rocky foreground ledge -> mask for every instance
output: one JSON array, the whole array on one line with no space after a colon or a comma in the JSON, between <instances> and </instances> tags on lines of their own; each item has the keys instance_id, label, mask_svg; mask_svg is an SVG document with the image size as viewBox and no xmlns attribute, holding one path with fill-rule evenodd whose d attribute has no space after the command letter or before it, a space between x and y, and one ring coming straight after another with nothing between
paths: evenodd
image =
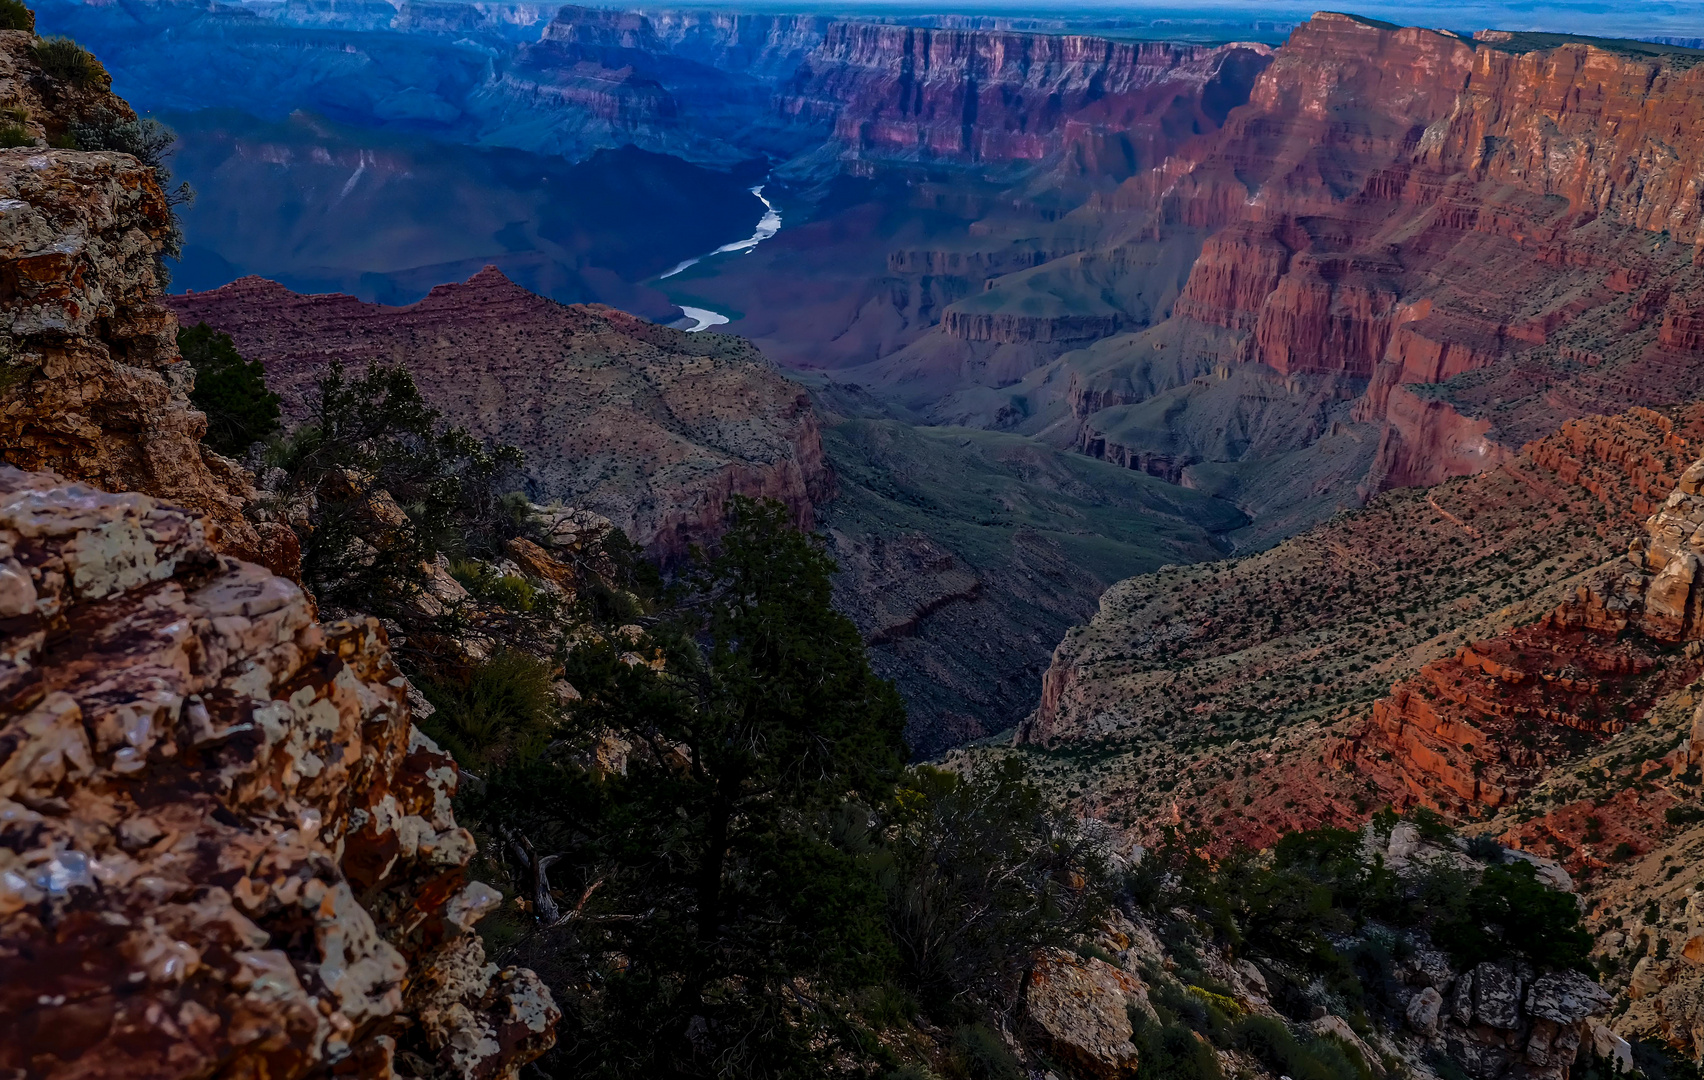
<instances>
[{"instance_id":1,"label":"rocky foreground ledge","mask_svg":"<svg viewBox=\"0 0 1704 1080\"><path fill-rule=\"evenodd\" d=\"M464 874L475 843L450 812L457 766L411 724L406 681L390 658L384 633L373 619L317 625L311 601L290 581L212 550L203 518L140 494L109 494L48 475L0 467L0 1074L17 1077L402 1076L509 1077L552 1045L558 1010L532 971L490 965L472 925L501 898Z\"/></svg>"}]
</instances>

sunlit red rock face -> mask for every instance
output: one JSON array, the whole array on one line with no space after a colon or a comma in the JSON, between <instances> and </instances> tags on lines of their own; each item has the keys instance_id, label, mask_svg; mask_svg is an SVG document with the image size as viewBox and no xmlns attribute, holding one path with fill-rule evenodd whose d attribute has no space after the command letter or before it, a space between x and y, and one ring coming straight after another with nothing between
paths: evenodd
<instances>
[{"instance_id":1,"label":"sunlit red rock face","mask_svg":"<svg viewBox=\"0 0 1704 1080\"><path fill-rule=\"evenodd\" d=\"M407 682L392 662L383 631L372 618L319 626L311 602L292 582L213 550L204 518L140 494L109 494L48 475L0 467L0 1070L19 1078L417 1076L502 1080L552 1046L557 1008L531 971L488 964L473 924L501 900L495 890L465 877L475 844L450 811L458 767L411 725Z\"/></svg>"},{"instance_id":2,"label":"sunlit red rock face","mask_svg":"<svg viewBox=\"0 0 1704 1080\"><path fill-rule=\"evenodd\" d=\"M284 395L288 414L303 418L308 397L332 359L358 375L370 361L406 364L429 402L482 438L520 446L536 497L601 512L660 557L674 558L716 534L729 495L780 498L803 526L813 521L813 507L833 490L816 416L803 389L781 377L746 341L713 334L688 335L602 306L560 305L528 292L489 267L465 283L440 286L415 305L393 309L334 294L302 296L261 278L246 278L210 292L167 298L185 324L203 321L232 334L245 356L265 362L270 383Z\"/></svg>"},{"instance_id":3,"label":"sunlit red rock face","mask_svg":"<svg viewBox=\"0 0 1704 1080\"><path fill-rule=\"evenodd\" d=\"M778 99L783 114L802 119L832 119L834 137L860 157L991 164L1041 161L1063 155L1084 171L1123 177L1154 166L1186 138L1216 129L1230 109L1246 100L1254 78L1269 61L1270 49L1254 44L1214 48L1162 43L1126 44L1099 38L840 22L829 25L823 43L810 54Z\"/></svg>"},{"instance_id":4,"label":"sunlit red rock face","mask_svg":"<svg viewBox=\"0 0 1704 1080\"><path fill-rule=\"evenodd\" d=\"M1679 653L1675 648L1704 638L1704 586L1699 581L1699 554L1704 541L1704 461L1690 466L1632 543L1625 564L1608 566L1578 584L1560 606L1534 623L1461 648L1455 655L1429 663L1376 704L1364 725L1329 756L1369 780L1398 805L1422 803L1463 814L1502 807L1535 785L1555 762L1571 757L1640 721L1658 700L1704 675L1697 649Z\"/></svg>"},{"instance_id":5,"label":"sunlit red rock face","mask_svg":"<svg viewBox=\"0 0 1704 1080\"><path fill-rule=\"evenodd\" d=\"M1701 469L1687 469L1704 449L1704 407L1576 420L1492 470L1431 489L1395 491L1263 553L1223 564L1173 569L1120 583L1105 595L1095 621L1066 635L1045 678L1041 706L1020 730L1019 739L1041 745L1100 744L1114 760L1077 779L1082 809L1145 832L1174 821L1210 828L1216 843L1266 845L1287 829L1358 822L1387 802L1403 807L1424 803L1467 817L1510 805L1558 765L1639 724L1655 702L1704 673L1698 658L1675 646L1697 633L1689 523ZM1649 571L1623 561L1631 536L1656 537L1637 548Z\"/></svg>"}]
</instances>

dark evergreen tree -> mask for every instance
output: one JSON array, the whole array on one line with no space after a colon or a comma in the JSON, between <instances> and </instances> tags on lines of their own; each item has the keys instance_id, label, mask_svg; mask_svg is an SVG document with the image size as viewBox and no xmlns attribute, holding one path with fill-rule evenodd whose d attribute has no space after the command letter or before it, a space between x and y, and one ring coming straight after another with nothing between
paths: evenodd
<instances>
[{"instance_id":1,"label":"dark evergreen tree","mask_svg":"<svg viewBox=\"0 0 1704 1080\"><path fill-rule=\"evenodd\" d=\"M361 378L350 379L340 364L332 363L310 401L310 418L274 450L273 463L287 473L283 498L312 505L311 520L300 529L303 580L324 600L394 617L405 617L410 586L423 580L423 564L440 554L492 554L521 528L528 514L526 499L517 492L522 454L512 446L489 447L463 429L443 423L441 414L424 400L407 368L371 364Z\"/></svg>"},{"instance_id":2,"label":"dark evergreen tree","mask_svg":"<svg viewBox=\"0 0 1704 1080\"><path fill-rule=\"evenodd\" d=\"M895 959L886 928L875 808L886 802L901 770L903 710L894 688L871 673L857 629L829 603L832 564L815 539L793 530L783 506L736 499L721 549L681 583L664 618L640 641L613 635L568 654L568 676L585 697L573 714L583 747L604 731L622 732L630 743L625 774L601 774L576 755L557 753L499 774L471 809L506 843L518 876L546 924L518 947L568 998L558 1054L563 1063L589 1076L819 1076L822 1057L851 1037L836 996L887 976Z\"/></svg>"},{"instance_id":3,"label":"dark evergreen tree","mask_svg":"<svg viewBox=\"0 0 1704 1080\"><path fill-rule=\"evenodd\" d=\"M180 352L196 371L195 386L190 395L192 403L207 416L208 426L204 441L217 452L238 457L254 444L272 438L280 429L280 397L266 388L264 366L258 361L246 361L239 353L232 338L203 322L179 329L177 341Z\"/></svg>"}]
</instances>

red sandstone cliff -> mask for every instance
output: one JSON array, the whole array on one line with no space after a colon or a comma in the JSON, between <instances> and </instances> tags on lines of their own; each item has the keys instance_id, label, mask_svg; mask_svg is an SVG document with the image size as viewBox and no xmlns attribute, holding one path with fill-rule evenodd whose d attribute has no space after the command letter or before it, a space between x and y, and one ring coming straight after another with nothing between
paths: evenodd
<instances>
[{"instance_id":1,"label":"red sandstone cliff","mask_svg":"<svg viewBox=\"0 0 1704 1080\"><path fill-rule=\"evenodd\" d=\"M1637 723L1656 701L1704 674L1695 652L1674 657L1672 647L1704 639L1704 580L1700 580L1699 552L1704 533L1704 460L1689 466L1631 544L1625 564L1606 567L1578 586L1562 604L1539 621L1463 647L1453 655L1428 664L1375 704L1363 727L1330 756L1371 780L1400 805L1416 801L1458 812L1501 807L1541 780L1549 766Z\"/></svg>"},{"instance_id":2,"label":"red sandstone cliff","mask_svg":"<svg viewBox=\"0 0 1704 1080\"><path fill-rule=\"evenodd\" d=\"M1219 131L1184 145L1163 165L1092 201L1094 213L1136 214L1157 229L1211 228L1172 317L1233 331L1224 360L1261 362L1283 373L1311 373L1367 380L1355 419L1385 424L1388 432L1367 488L1425 483L1482 469L1572 417L1685 401L1704 390L1696 301L1704 282L1692 256L1702 213L1693 186L1704 144L1692 131L1704 73L1688 56L1649 54L1613 44L1482 34L1480 42L1323 12L1296 30ZM1421 400L1400 386L1453 380L1449 391Z\"/></svg>"},{"instance_id":3,"label":"red sandstone cliff","mask_svg":"<svg viewBox=\"0 0 1704 1080\"><path fill-rule=\"evenodd\" d=\"M1576 420L1491 470L1426 491L1393 491L1266 552L1222 564L1176 568L1119 583L1105 594L1097 618L1066 635L1045 677L1041 705L1020 729L1020 740L1046 744L1105 741L1130 751L1081 785L1083 808L1152 831L1168 817L1212 827L1220 841L1266 844L1285 829L1359 822L1388 800L1404 807L1419 801L1458 813L1508 805L1557 765L1638 722L1655 701L1701 674L1700 661L1671 647L1685 635L1704 633L1693 612L1703 588L1685 575L1691 533L1678 520L1701 496L1666 506L1676 488L1694 485L1704 470L1686 468L1704 448L1704 405L1665 414L1640 409L1619 417ZM1638 549L1645 564L1670 574L1615 569L1601 584L1578 590L1646 530L1659 537Z\"/></svg>"},{"instance_id":4,"label":"red sandstone cliff","mask_svg":"<svg viewBox=\"0 0 1704 1080\"><path fill-rule=\"evenodd\" d=\"M833 492L817 419L803 389L783 378L744 340L712 334L688 335L605 307L555 304L509 282L492 267L463 283L440 286L417 304L392 309L336 294L303 296L260 278L247 278L211 292L167 298L184 322L203 321L232 334L245 356L265 362L270 383L285 396L287 412L300 419L318 377L333 359L355 368L372 361L407 365L429 402L482 438L520 446L536 497L602 513L657 556L675 559L719 530L724 502L733 494L781 499L802 527L812 524L815 505Z\"/></svg>"}]
</instances>

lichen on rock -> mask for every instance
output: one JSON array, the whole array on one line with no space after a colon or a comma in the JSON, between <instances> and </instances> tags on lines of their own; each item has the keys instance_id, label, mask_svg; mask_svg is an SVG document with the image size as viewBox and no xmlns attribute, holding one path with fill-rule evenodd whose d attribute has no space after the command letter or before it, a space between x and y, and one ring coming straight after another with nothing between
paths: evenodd
<instances>
[{"instance_id":1,"label":"lichen on rock","mask_svg":"<svg viewBox=\"0 0 1704 1080\"><path fill-rule=\"evenodd\" d=\"M109 494L46 474L0 468L0 990L0 1070L20 1077L364 1074L504 1078L551 1046L557 1009L532 972L488 964L472 925L499 897L464 874L475 844L450 811L457 766L411 724L407 687L375 619L317 625L312 605L296 584L214 550L204 518L142 494Z\"/></svg>"}]
</instances>

